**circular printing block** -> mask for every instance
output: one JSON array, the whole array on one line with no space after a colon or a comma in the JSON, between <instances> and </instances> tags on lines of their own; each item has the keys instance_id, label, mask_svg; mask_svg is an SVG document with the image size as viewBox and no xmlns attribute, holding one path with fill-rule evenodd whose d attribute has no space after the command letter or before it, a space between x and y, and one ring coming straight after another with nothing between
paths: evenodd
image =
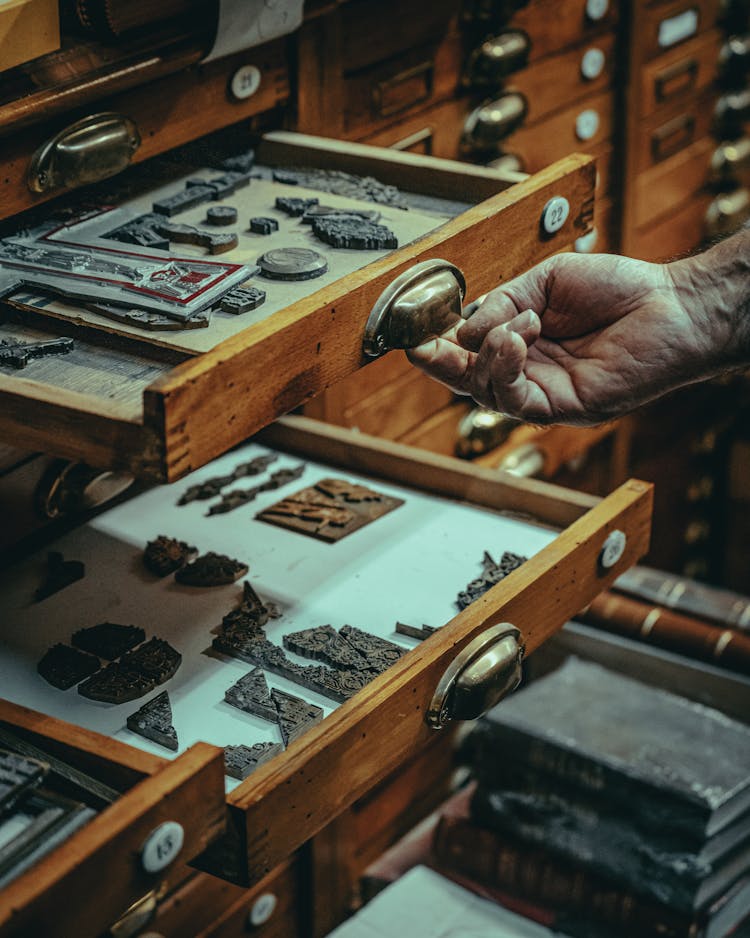
<instances>
[{"instance_id":1,"label":"circular printing block","mask_svg":"<svg viewBox=\"0 0 750 938\"><path fill-rule=\"evenodd\" d=\"M257 261L261 275L270 279L289 281L293 281L313 279L326 273L328 266L325 257L314 250L306 248L279 248L270 250L259 257Z\"/></svg>"},{"instance_id":2,"label":"circular printing block","mask_svg":"<svg viewBox=\"0 0 750 938\"><path fill-rule=\"evenodd\" d=\"M208 224L219 226L226 226L236 223L238 219L238 212L234 207L228 206L215 206L207 209L206 220Z\"/></svg>"}]
</instances>

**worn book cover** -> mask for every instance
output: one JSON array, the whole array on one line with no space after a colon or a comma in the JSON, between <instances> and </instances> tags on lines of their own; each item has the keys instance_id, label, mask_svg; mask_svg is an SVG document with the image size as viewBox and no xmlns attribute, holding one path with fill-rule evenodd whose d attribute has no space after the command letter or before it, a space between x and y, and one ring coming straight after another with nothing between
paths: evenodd
<instances>
[{"instance_id":1,"label":"worn book cover","mask_svg":"<svg viewBox=\"0 0 750 938\"><path fill-rule=\"evenodd\" d=\"M548 778L607 798L614 805L624 806L646 826L657 824L661 833L680 830L696 844L708 839L750 809L750 727L714 709L610 671L598 665L571 657L561 667L509 697L478 723L471 737L471 752L476 773L487 786L500 779L506 766L528 767Z\"/></svg>"},{"instance_id":2,"label":"worn book cover","mask_svg":"<svg viewBox=\"0 0 750 938\"><path fill-rule=\"evenodd\" d=\"M447 875L457 875L481 885L535 904L552 912L555 926L567 934L578 936L624 936L642 938L719 938L750 916L750 877L744 877L701 912L680 912L614 884L595 872L562 859L542 846L534 846L506 835L501 835L467 818L444 815L433 828L431 854L432 862Z\"/></svg>"}]
</instances>

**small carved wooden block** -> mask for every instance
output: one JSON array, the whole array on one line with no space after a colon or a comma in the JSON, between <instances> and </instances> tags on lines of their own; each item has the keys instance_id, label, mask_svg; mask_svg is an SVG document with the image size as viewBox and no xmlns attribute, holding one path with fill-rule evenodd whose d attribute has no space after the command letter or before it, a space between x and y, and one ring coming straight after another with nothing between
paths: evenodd
<instances>
[{"instance_id":1,"label":"small carved wooden block","mask_svg":"<svg viewBox=\"0 0 750 938\"><path fill-rule=\"evenodd\" d=\"M225 773L231 777L240 780L244 780L258 767L268 761L283 750L282 743L262 742L249 747L244 745L226 746L224 750L224 757Z\"/></svg>"},{"instance_id":2,"label":"small carved wooden block","mask_svg":"<svg viewBox=\"0 0 750 938\"><path fill-rule=\"evenodd\" d=\"M73 645L80 649L110 661L115 660L145 640L145 633L142 628L132 625L122 625L114 623L104 622L91 627L82 629L74 633L71 640Z\"/></svg>"},{"instance_id":3,"label":"small carved wooden block","mask_svg":"<svg viewBox=\"0 0 750 938\"><path fill-rule=\"evenodd\" d=\"M92 700L113 704L119 704L134 700L153 690L155 686L155 681L132 669L123 667L120 663L112 663L97 672L78 686L78 692L83 696Z\"/></svg>"},{"instance_id":4,"label":"small carved wooden block","mask_svg":"<svg viewBox=\"0 0 750 938\"><path fill-rule=\"evenodd\" d=\"M98 671L100 667L99 659L94 656L74 648L58 643L50 648L44 655L37 665L37 671L47 682L61 690L66 690Z\"/></svg>"},{"instance_id":5,"label":"small carved wooden block","mask_svg":"<svg viewBox=\"0 0 750 938\"><path fill-rule=\"evenodd\" d=\"M376 492L363 486L336 479L325 479L314 486L309 487L274 504L256 515L257 519L329 542L335 542L384 515L403 504L403 500Z\"/></svg>"},{"instance_id":6,"label":"small carved wooden block","mask_svg":"<svg viewBox=\"0 0 750 938\"><path fill-rule=\"evenodd\" d=\"M121 658L120 663L124 668L134 670L148 678L156 685L161 684L175 675L182 661L181 655L167 641L154 637L134 650L127 653Z\"/></svg>"},{"instance_id":7,"label":"small carved wooden block","mask_svg":"<svg viewBox=\"0 0 750 938\"><path fill-rule=\"evenodd\" d=\"M258 666L251 671L225 691L225 701L238 709L252 714L269 721L276 722L277 712L276 707L271 697L264 673Z\"/></svg>"},{"instance_id":8,"label":"small carved wooden block","mask_svg":"<svg viewBox=\"0 0 750 938\"><path fill-rule=\"evenodd\" d=\"M248 572L248 566L242 562L214 552L208 552L182 568L175 573L175 580L181 584L198 587L210 587L229 584L239 579Z\"/></svg>"},{"instance_id":9,"label":"small carved wooden block","mask_svg":"<svg viewBox=\"0 0 750 938\"><path fill-rule=\"evenodd\" d=\"M134 732L172 751L178 751L178 737L172 722L172 711L168 692L165 690L149 701L134 713L127 717L126 723L128 728Z\"/></svg>"},{"instance_id":10,"label":"small carved wooden block","mask_svg":"<svg viewBox=\"0 0 750 938\"><path fill-rule=\"evenodd\" d=\"M295 740L311 727L323 720L324 711L319 707L309 703L303 699L274 688L270 691L272 699L276 705L279 725L285 745Z\"/></svg>"},{"instance_id":11,"label":"small carved wooden block","mask_svg":"<svg viewBox=\"0 0 750 938\"><path fill-rule=\"evenodd\" d=\"M175 538L159 535L156 539L147 543L143 556L143 560L146 567L157 576L163 577L175 572L186 564L194 560L199 554L197 548Z\"/></svg>"}]
</instances>

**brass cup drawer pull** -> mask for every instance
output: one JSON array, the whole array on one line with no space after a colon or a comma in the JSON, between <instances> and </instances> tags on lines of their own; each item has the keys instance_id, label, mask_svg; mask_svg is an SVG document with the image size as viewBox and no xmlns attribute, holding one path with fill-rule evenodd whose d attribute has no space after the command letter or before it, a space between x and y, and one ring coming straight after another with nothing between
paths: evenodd
<instances>
[{"instance_id":1,"label":"brass cup drawer pull","mask_svg":"<svg viewBox=\"0 0 750 938\"><path fill-rule=\"evenodd\" d=\"M464 297L466 292L465 278L458 268L444 260L434 259L417 264L400 275L383 291L373 307L365 328L363 347L365 354L371 357L378 357L390 350L414 348L430 338L443 333L462 318Z\"/></svg>"},{"instance_id":2,"label":"brass cup drawer pull","mask_svg":"<svg viewBox=\"0 0 750 938\"><path fill-rule=\"evenodd\" d=\"M521 665L524 648L519 630L509 623L502 623L486 630L467 645L451 663L440 679L425 717L427 723L435 729L442 729L450 720L469 720L479 718L518 686L521 680Z\"/></svg>"},{"instance_id":3,"label":"brass cup drawer pull","mask_svg":"<svg viewBox=\"0 0 750 938\"><path fill-rule=\"evenodd\" d=\"M525 97L520 92L510 91L489 102L482 104L469 114L464 125L462 137L462 144L465 149L487 149L495 146L523 123L528 109Z\"/></svg>"},{"instance_id":4,"label":"brass cup drawer pull","mask_svg":"<svg viewBox=\"0 0 750 938\"><path fill-rule=\"evenodd\" d=\"M497 36L485 40L471 55L467 64L464 82L467 86L476 88L497 87L507 75L527 65L531 44L528 36L522 30L510 30Z\"/></svg>"},{"instance_id":5,"label":"brass cup drawer pull","mask_svg":"<svg viewBox=\"0 0 750 938\"><path fill-rule=\"evenodd\" d=\"M750 137L745 137L735 141L723 142L713 153L710 164L712 179L717 182L735 181L739 180L746 174L750 173Z\"/></svg>"},{"instance_id":6,"label":"brass cup drawer pull","mask_svg":"<svg viewBox=\"0 0 750 938\"><path fill-rule=\"evenodd\" d=\"M31 158L27 179L28 187L34 192L47 192L57 189L71 189L108 178L126 169L141 142L138 130L134 122L125 116L114 113L100 113L80 120L62 130L39 147Z\"/></svg>"}]
</instances>

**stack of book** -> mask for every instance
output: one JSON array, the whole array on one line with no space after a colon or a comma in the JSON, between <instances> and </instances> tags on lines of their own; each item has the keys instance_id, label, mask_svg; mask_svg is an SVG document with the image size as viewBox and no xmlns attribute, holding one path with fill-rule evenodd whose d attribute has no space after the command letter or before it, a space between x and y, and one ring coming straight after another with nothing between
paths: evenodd
<instances>
[{"instance_id":1,"label":"stack of book","mask_svg":"<svg viewBox=\"0 0 750 938\"><path fill-rule=\"evenodd\" d=\"M478 723L469 740L475 783L468 817L442 816L435 830L432 850L436 867L547 910L558 929L572 935L644 938L718 938L750 932L750 727L710 708L571 657L561 667L513 695Z\"/></svg>"}]
</instances>

